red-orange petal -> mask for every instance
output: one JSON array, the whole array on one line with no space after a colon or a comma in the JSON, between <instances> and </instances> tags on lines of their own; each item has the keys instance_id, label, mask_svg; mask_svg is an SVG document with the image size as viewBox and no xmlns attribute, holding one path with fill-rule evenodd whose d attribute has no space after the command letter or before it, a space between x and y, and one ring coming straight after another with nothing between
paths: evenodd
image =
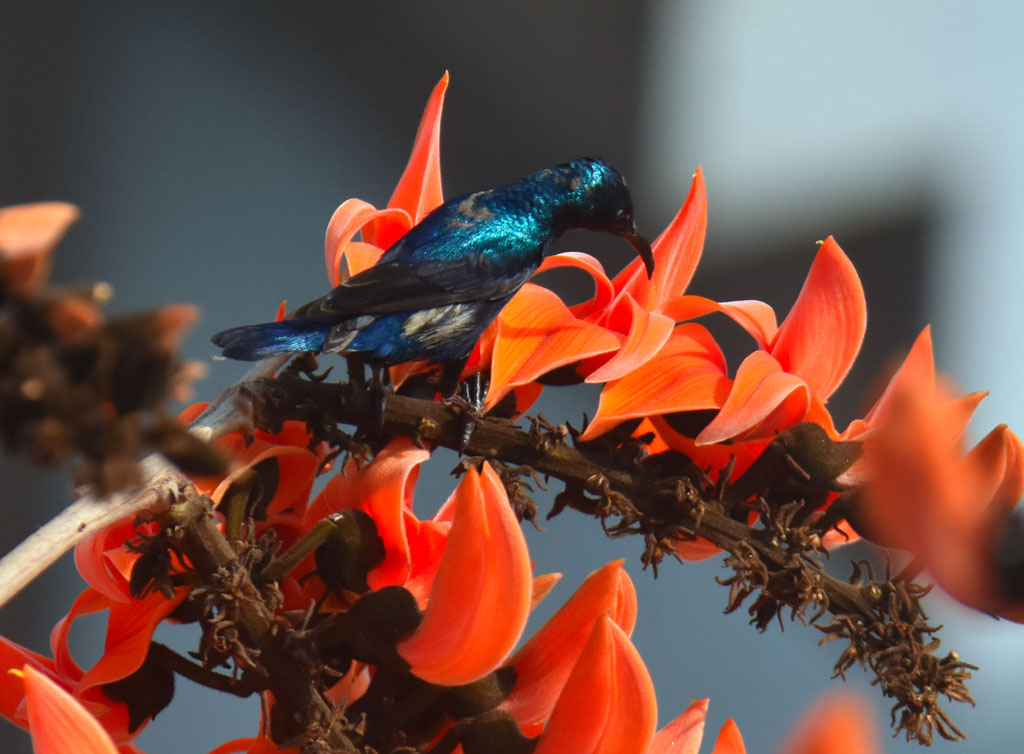
<instances>
[{"instance_id":1,"label":"red-orange petal","mask_svg":"<svg viewBox=\"0 0 1024 754\"><path fill-rule=\"evenodd\" d=\"M385 547L385 560L368 574L367 580L372 590L388 585L403 585L410 576L411 557L404 511L411 509L414 490L419 471L419 465L429 458L429 451L417 447L409 438L399 437L394 439L367 465L360 469L352 462L344 474L336 474L310 505L303 518L304 525L310 527L331 514L345 509L360 508L372 517Z\"/></svg>"},{"instance_id":2,"label":"red-orange petal","mask_svg":"<svg viewBox=\"0 0 1024 754\"><path fill-rule=\"evenodd\" d=\"M779 329L770 351L785 371L800 377L814 395L825 401L842 382L852 365L861 346L866 328L866 301L860 280L851 262L830 235L821 246L797 300Z\"/></svg>"},{"instance_id":3,"label":"red-orange petal","mask_svg":"<svg viewBox=\"0 0 1024 754\"><path fill-rule=\"evenodd\" d=\"M29 650L5 638L0 635L0 715L13 723L22 727L26 726L23 703L25 694L24 685L16 676L7 671L19 669L29 663L41 671L55 676L54 662L50 659Z\"/></svg>"},{"instance_id":4,"label":"red-orange petal","mask_svg":"<svg viewBox=\"0 0 1024 754\"><path fill-rule=\"evenodd\" d=\"M131 568L139 554L129 553L123 546L126 541L137 536L134 516L130 516L91 535L76 545L74 552L75 565L83 579L109 599L117 601L129 601L131 597L129 587Z\"/></svg>"},{"instance_id":5,"label":"red-orange petal","mask_svg":"<svg viewBox=\"0 0 1024 754\"><path fill-rule=\"evenodd\" d=\"M1024 446L1018 436L1003 423L995 428L968 453L966 463L980 469L979 476L981 480L977 495L981 501L992 501L986 512L987 516L999 520L1010 513L1024 495Z\"/></svg>"},{"instance_id":6,"label":"red-orange petal","mask_svg":"<svg viewBox=\"0 0 1024 754\"><path fill-rule=\"evenodd\" d=\"M921 390L934 391L936 384L933 349L930 326L926 326L917 337L904 360L894 374L880 397L863 419L868 425L875 426L882 418L893 397L904 390Z\"/></svg>"},{"instance_id":7,"label":"red-orange petal","mask_svg":"<svg viewBox=\"0 0 1024 754\"><path fill-rule=\"evenodd\" d=\"M498 331L492 355L490 386L484 410L491 410L511 389L533 382L549 371L595 355L612 352L620 347L620 338L606 329L576 318L556 294L545 288L527 282L498 316Z\"/></svg>"},{"instance_id":8,"label":"red-orange petal","mask_svg":"<svg viewBox=\"0 0 1024 754\"><path fill-rule=\"evenodd\" d=\"M711 754L746 754L746 749L738 726L732 718L728 718L720 730L714 747Z\"/></svg>"},{"instance_id":9,"label":"red-orange petal","mask_svg":"<svg viewBox=\"0 0 1024 754\"><path fill-rule=\"evenodd\" d=\"M731 318L753 337L758 347L767 350L778 329L774 310L766 303L756 300L742 300L719 303L705 297L685 294L666 301L659 311L678 322L700 317L713 312L719 312Z\"/></svg>"},{"instance_id":10,"label":"red-orange petal","mask_svg":"<svg viewBox=\"0 0 1024 754\"><path fill-rule=\"evenodd\" d=\"M256 455L243 465L236 468L218 484L211 494L212 500L219 504L225 494L238 477L260 463L273 461L278 467L278 482L273 498L267 503L267 515L273 515L289 508L300 508L304 507L316 477L316 473L319 463L319 458L305 447L297 447L293 445L272 445Z\"/></svg>"},{"instance_id":11,"label":"red-orange petal","mask_svg":"<svg viewBox=\"0 0 1024 754\"><path fill-rule=\"evenodd\" d=\"M590 299L569 308L577 318L585 319L596 312L600 312L609 306L614 297L614 289L604 270L603 265L593 256L580 252L571 251L548 256L544 258L535 275L551 269L566 267L575 267L582 270L592 277L595 287L595 295Z\"/></svg>"},{"instance_id":12,"label":"red-orange petal","mask_svg":"<svg viewBox=\"0 0 1024 754\"><path fill-rule=\"evenodd\" d=\"M624 632L604 613L596 622L573 670L568 679L535 750L533 754L620 754L624 752L645 752L653 739L656 727L657 707L653 684L641 657Z\"/></svg>"},{"instance_id":13,"label":"red-orange petal","mask_svg":"<svg viewBox=\"0 0 1024 754\"><path fill-rule=\"evenodd\" d=\"M784 371L779 363L769 354L763 351L756 351L748 356L740 366L731 390L719 413L696 438L697 445L706 445L737 438L746 439L761 439L802 420L810 403L808 389L799 377Z\"/></svg>"},{"instance_id":14,"label":"red-orange petal","mask_svg":"<svg viewBox=\"0 0 1024 754\"><path fill-rule=\"evenodd\" d=\"M709 700L705 698L693 701L689 707L674 720L658 731L646 754L698 754L702 740Z\"/></svg>"},{"instance_id":15,"label":"red-orange petal","mask_svg":"<svg viewBox=\"0 0 1024 754\"><path fill-rule=\"evenodd\" d=\"M59 675L77 682L83 676L83 672L72 656L67 642L68 634L73 623L80 617L106 609L111 602L98 591L87 587L76 599L66 615L55 624L50 635L50 647L54 657L54 670Z\"/></svg>"},{"instance_id":16,"label":"red-orange petal","mask_svg":"<svg viewBox=\"0 0 1024 754\"><path fill-rule=\"evenodd\" d=\"M780 754L879 754L881 750L870 707L853 694L833 694L818 701L805 714L780 750Z\"/></svg>"},{"instance_id":17,"label":"red-orange petal","mask_svg":"<svg viewBox=\"0 0 1024 754\"><path fill-rule=\"evenodd\" d=\"M631 633L636 619L637 605L635 589L626 571L622 569L623 560L617 560L590 574L570 598L507 662L515 669L517 679L515 689L502 705L521 725L548 719L596 621L605 612L627 634Z\"/></svg>"},{"instance_id":18,"label":"red-orange petal","mask_svg":"<svg viewBox=\"0 0 1024 754\"><path fill-rule=\"evenodd\" d=\"M449 75L446 71L434 88L429 98L418 128L408 163L387 205L390 208L400 208L406 211L415 225L428 213L443 202L440 166L440 127L445 93L449 82ZM376 220L363 230L364 240L384 249L389 248L407 229L393 224Z\"/></svg>"},{"instance_id":19,"label":"red-orange petal","mask_svg":"<svg viewBox=\"0 0 1024 754\"><path fill-rule=\"evenodd\" d=\"M125 603L115 602L110 604L104 650L104 655L84 674L75 692L80 695L90 688L124 678L137 670L144 663L155 627L185 600L188 591L185 587L177 589L173 599L167 599L161 592L153 592L141 599Z\"/></svg>"},{"instance_id":20,"label":"red-orange petal","mask_svg":"<svg viewBox=\"0 0 1024 754\"><path fill-rule=\"evenodd\" d=\"M624 269L612 282L618 293L630 293L647 311L659 311L662 304L672 298L681 295L689 283L700 259L706 231L707 215L707 201L702 169L698 167L693 177L689 193L679 212L669 225L652 244L655 266L653 277L648 279L641 260L636 260Z\"/></svg>"},{"instance_id":21,"label":"red-orange petal","mask_svg":"<svg viewBox=\"0 0 1024 754\"><path fill-rule=\"evenodd\" d=\"M35 754L117 754L117 750L111 738L96 718L92 715L70 694L47 676L30 665L26 665L23 670L29 729Z\"/></svg>"},{"instance_id":22,"label":"red-orange petal","mask_svg":"<svg viewBox=\"0 0 1024 754\"><path fill-rule=\"evenodd\" d=\"M397 646L398 653L411 665L411 672L426 681L441 685L461 685L475 680L492 671L503 661L520 637L527 621L532 589L532 575L526 543L500 478L488 463L484 463L482 474L471 468L458 488L455 516L421 624L410 637Z\"/></svg>"},{"instance_id":23,"label":"red-orange petal","mask_svg":"<svg viewBox=\"0 0 1024 754\"><path fill-rule=\"evenodd\" d=\"M398 226L411 227L411 219L406 211L398 208L378 210L370 204L358 198L350 198L342 203L335 211L329 221L325 235L325 258L330 285L336 286L349 277L374 264L382 253L384 249L368 243L353 242L351 239L365 226L374 221L383 218ZM343 260L347 264L342 267Z\"/></svg>"},{"instance_id":24,"label":"red-orange petal","mask_svg":"<svg viewBox=\"0 0 1024 754\"><path fill-rule=\"evenodd\" d=\"M666 342L672 333L675 323L674 319L658 313L645 311L629 294L625 294L617 300L615 307L625 309L630 323L626 340L612 358L585 377L587 383L607 382L626 375L638 368L654 357Z\"/></svg>"},{"instance_id":25,"label":"red-orange petal","mask_svg":"<svg viewBox=\"0 0 1024 754\"><path fill-rule=\"evenodd\" d=\"M608 383L601 392L597 413L580 438L585 441L599 436L621 422L633 418L684 411L719 408L725 402L731 384L725 373L724 357L710 333L700 324L686 323L675 328L661 350L644 364L623 377Z\"/></svg>"}]
</instances>

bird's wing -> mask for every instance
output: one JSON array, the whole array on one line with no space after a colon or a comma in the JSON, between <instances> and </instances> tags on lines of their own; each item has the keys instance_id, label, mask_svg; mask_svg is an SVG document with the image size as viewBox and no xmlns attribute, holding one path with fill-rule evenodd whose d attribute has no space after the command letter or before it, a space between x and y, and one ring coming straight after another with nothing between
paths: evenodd
<instances>
[{"instance_id":1,"label":"bird's wing","mask_svg":"<svg viewBox=\"0 0 1024 754\"><path fill-rule=\"evenodd\" d=\"M533 273L535 266L520 268L511 274L484 254L474 253L452 260L434 260L415 263L379 263L344 282L325 296L302 307L294 315L302 318L347 317L365 315L376 315L433 308L450 304L501 299L512 295Z\"/></svg>"}]
</instances>

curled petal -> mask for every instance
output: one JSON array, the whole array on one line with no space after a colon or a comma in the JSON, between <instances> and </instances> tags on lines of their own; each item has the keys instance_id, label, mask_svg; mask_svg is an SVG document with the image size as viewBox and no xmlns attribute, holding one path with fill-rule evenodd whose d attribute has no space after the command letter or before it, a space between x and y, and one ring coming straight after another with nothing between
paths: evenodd
<instances>
[{"instance_id":1,"label":"curled petal","mask_svg":"<svg viewBox=\"0 0 1024 754\"><path fill-rule=\"evenodd\" d=\"M683 321L703 316L713 312L719 312L731 318L752 336L760 349L767 350L778 329L774 310L766 303L756 300L744 300L719 303L704 297L688 294L673 298L665 303L661 309L662 313L677 321Z\"/></svg>"},{"instance_id":2,"label":"curled petal","mask_svg":"<svg viewBox=\"0 0 1024 754\"><path fill-rule=\"evenodd\" d=\"M621 752L645 752L653 739L656 725L657 708L653 684L640 656L624 632L605 613L596 622L573 670L568 679L535 750L534 754L546 754L570 752L577 754L617 754Z\"/></svg>"},{"instance_id":3,"label":"curled petal","mask_svg":"<svg viewBox=\"0 0 1024 754\"><path fill-rule=\"evenodd\" d=\"M830 235L821 246L798 298L777 333L770 351L785 371L800 377L812 393L824 401L833 393L849 371L861 346L866 328L866 302L860 279L850 261Z\"/></svg>"},{"instance_id":4,"label":"curled petal","mask_svg":"<svg viewBox=\"0 0 1024 754\"><path fill-rule=\"evenodd\" d=\"M627 634L632 633L637 611L636 592L628 575L622 568L623 560L617 560L590 574L567 602L510 658L509 663L516 671L516 687L502 706L521 724L540 722L548 718L570 674L597 619L605 613Z\"/></svg>"},{"instance_id":5,"label":"curled petal","mask_svg":"<svg viewBox=\"0 0 1024 754\"><path fill-rule=\"evenodd\" d=\"M328 224L325 235L325 254L328 277L332 286L336 286L349 277L374 264L383 252L382 248L366 243L352 242L351 240L363 227L376 220L384 219L393 224L409 228L411 224L408 213L400 209L388 209L378 210L370 204L357 198L350 198L341 204L334 212ZM346 268L342 268L343 259L346 263Z\"/></svg>"},{"instance_id":6,"label":"curled petal","mask_svg":"<svg viewBox=\"0 0 1024 754\"><path fill-rule=\"evenodd\" d=\"M408 163L388 203L388 208L399 208L405 211L411 219L411 225L403 227L399 224L378 219L370 223L363 231L364 240L386 250L410 227L418 223L428 213L443 202L440 168L440 127L444 98L450 77L446 71L430 95L418 128Z\"/></svg>"},{"instance_id":7,"label":"curled petal","mask_svg":"<svg viewBox=\"0 0 1024 754\"><path fill-rule=\"evenodd\" d=\"M78 701L45 674L27 664L23 670L29 729L33 743L33 749L36 754L117 754L117 748L104 728Z\"/></svg>"},{"instance_id":8,"label":"curled petal","mask_svg":"<svg viewBox=\"0 0 1024 754\"><path fill-rule=\"evenodd\" d=\"M698 754L703 735L709 700L705 698L693 702L687 709L674 720L659 731L646 754Z\"/></svg>"},{"instance_id":9,"label":"curled petal","mask_svg":"<svg viewBox=\"0 0 1024 754\"><path fill-rule=\"evenodd\" d=\"M661 314L644 310L628 293L618 299L615 309L621 307L628 311L629 324L627 338L618 352L608 361L587 376L585 381L589 383L607 382L625 375L640 367L652 358L661 349L672 333L675 323L673 319Z\"/></svg>"},{"instance_id":10,"label":"curled petal","mask_svg":"<svg viewBox=\"0 0 1024 754\"><path fill-rule=\"evenodd\" d=\"M599 260L588 254L571 251L545 257L535 274L539 274L547 270L564 267L575 267L584 271L590 275L594 281L595 287L595 294L593 298L580 304L570 307L573 314L583 320L595 312L603 311L612 302L614 295L614 289L611 282L607 277Z\"/></svg>"},{"instance_id":11,"label":"curled petal","mask_svg":"<svg viewBox=\"0 0 1024 754\"><path fill-rule=\"evenodd\" d=\"M162 593L154 591L143 598L126 603L115 602L110 604L103 657L82 677L76 691L80 695L90 688L124 678L139 669L145 660L155 627L183 602L189 591L185 588L178 588L173 599L167 599Z\"/></svg>"},{"instance_id":12,"label":"curled petal","mask_svg":"<svg viewBox=\"0 0 1024 754\"><path fill-rule=\"evenodd\" d=\"M359 469L352 462L344 474L337 474L310 505L303 518L304 524L311 527L330 514L349 508L360 508L372 517L385 547L385 560L368 574L367 581L372 590L388 585L404 585L410 576L411 558L406 517L406 511L411 510L414 490L420 464L429 458L429 451L418 447L407 437L394 438L365 468Z\"/></svg>"},{"instance_id":13,"label":"curled petal","mask_svg":"<svg viewBox=\"0 0 1024 754\"><path fill-rule=\"evenodd\" d=\"M785 754L880 754L881 750L875 728L871 709L857 697L849 694L834 694L819 701L806 713L785 744L779 751Z\"/></svg>"},{"instance_id":14,"label":"curled petal","mask_svg":"<svg viewBox=\"0 0 1024 754\"><path fill-rule=\"evenodd\" d=\"M603 328L576 318L557 295L548 289L527 282L499 314L497 335L492 356L490 386L484 410L491 410L511 389L533 382L546 373L589 357L612 352L620 347L619 337Z\"/></svg>"},{"instance_id":15,"label":"curled petal","mask_svg":"<svg viewBox=\"0 0 1024 754\"><path fill-rule=\"evenodd\" d=\"M482 474L471 468L457 489L455 516L421 624L410 637L398 645L398 653L411 665L411 672L426 681L441 685L462 685L478 679L495 669L518 641L528 617L532 586L530 562L525 540L498 474L485 462Z\"/></svg>"},{"instance_id":16,"label":"curled petal","mask_svg":"<svg viewBox=\"0 0 1024 754\"><path fill-rule=\"evenodd\" d=\"M83 676L83 672L71 655L67 640L69 631L75 620L82 616L98 612L107 608L110 603L108 599L98 591L88 587L78 596L66 615L55 624L50 635L50 647L54 657L53 663L55 671L61 676L77 682Z\"/></svg>"},{"instance_id":17,"label":"curled petal","mask_svg":"<svg viewBox=\"0 0 1024 754\"><path fill-rule=\"evenodd\" d=\"M715 418L696 438L697 445L706 445L736 438L760 439L803 420L811 401L807 387L799 377L784 371L779 363L769 354L763 351L756 351L748 356L739 367L733 386L721 410Z\"/></svg>"},{"instance_id":18,"label":"curled petal","mask_svg":"<svg viewBox=\"0 0 1024 754\"><path fill-rule=\"evenodd\" d=\"M625 376L608 383L602 391L597 412L580 439L587 440L599 436L621 422L633 418L684 411L719 408L725 402L730 385L725 369L724 358L717 344L707 330L698 324L690 323L677 326L658 354Z\"/></svg>"},{"instance_id":19,"label":"curled petal","mask_svg":"<svg viewBox=\"0 0 1024 754\"><path fill-rule=\"evenodd\" d=\"M137 536L134 516L130 516L106 528L98 531L77 544L74 551L75 565L83 579L109 599L116 601L129 601L131 597L129 587L131 569L138 555L130 552L124 547L126 541Z\"/></svg>"},{"instance_id":20,"label":"curled petal","mask_svg":"<svg viewBox=\"0 0 1024 754\"><path fill-rule=\"evenodd\" d=\"M707 200L702 170L699 166L693 177L690 191L680 211L670 224L652 244L655 266L653 277L648 279L641 260L636 260L624 269L612 282L617 292L631 294L647 311L659 311L666 301L683 293L690 281L700 259L706 230L707 214Z\"/></svg>"}]
</instances>

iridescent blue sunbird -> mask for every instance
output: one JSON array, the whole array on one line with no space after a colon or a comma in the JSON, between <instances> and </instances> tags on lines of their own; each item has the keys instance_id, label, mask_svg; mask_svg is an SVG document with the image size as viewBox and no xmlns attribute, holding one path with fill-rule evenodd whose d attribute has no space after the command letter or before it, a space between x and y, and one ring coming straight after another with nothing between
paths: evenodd
<instances>
[{"instance_id":1,"label":"iridescent blue sunbird","mask_svg":"<svg viewBox=\"0 0 1024 754\"><path fill-rule=\"evenodd\" d=\"M568 229L579 228L616 234L629 241L643 261L650 277L655 263L651 247L635 226L631 197L621 173L600 159L583 158L542 170L503 187L466 194L439 205L387 249L376 265L351 277L320 298L303 305L284 321L236 327L217 333L211 339L229 359L256 360L286 352L318 351L352 356L377 368L415 360L428 361L443 366L445 386L453 393L459 373L484 329L535 271L552 243Z\"/></svg>"}]
</instances>

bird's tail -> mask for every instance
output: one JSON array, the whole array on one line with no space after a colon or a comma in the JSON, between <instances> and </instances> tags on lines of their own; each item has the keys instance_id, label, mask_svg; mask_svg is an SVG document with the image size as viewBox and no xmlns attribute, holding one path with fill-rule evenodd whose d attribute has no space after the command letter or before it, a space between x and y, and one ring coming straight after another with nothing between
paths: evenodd
<instances>
[{"instance_id":1,"label":"bird's tail","mask_svg":"<svg viewBox=\"0 0 1024 754\"><path fill-rule=\"evenodd\" d=\"M321 347L332 327L332 323L315 320L291 319L276 322L236 327L216 333L211 339L214 344L222 348L224 357L233 359L253 361L288 352L316 351Z\"/></svg>"}]
</instances>

